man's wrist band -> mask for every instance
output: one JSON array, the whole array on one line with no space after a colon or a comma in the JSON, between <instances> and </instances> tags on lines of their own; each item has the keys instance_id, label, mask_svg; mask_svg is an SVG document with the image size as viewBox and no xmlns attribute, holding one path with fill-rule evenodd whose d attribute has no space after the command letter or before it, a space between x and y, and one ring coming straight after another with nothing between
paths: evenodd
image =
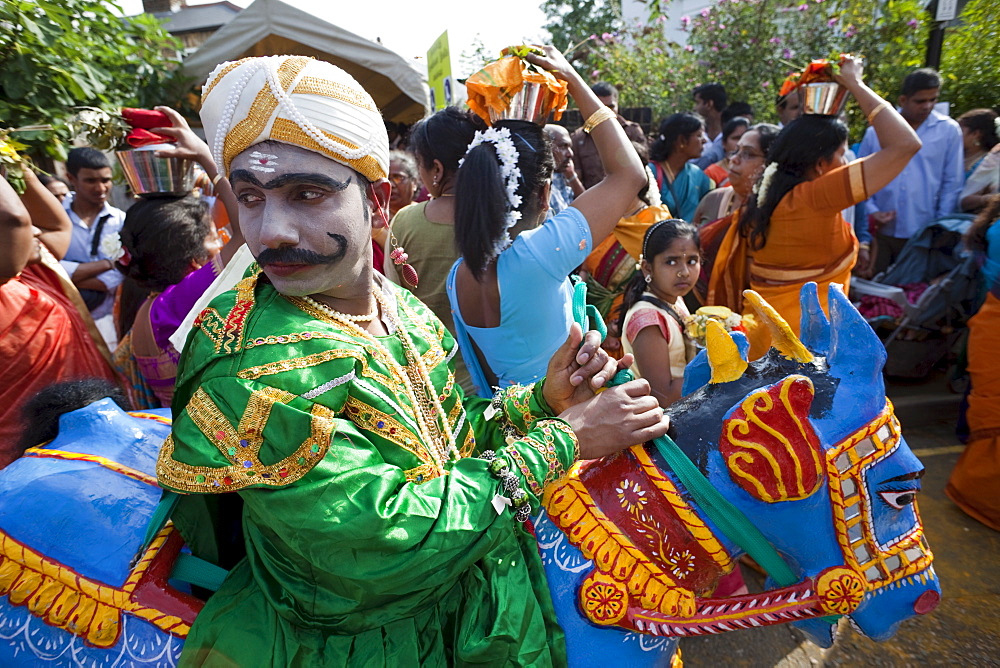
<instances>
[{"instance_id":1,"label":"man's wrist band","mask_svg":"<svg viewBox=\"0 0 1000 668\"><path fill-rule=\"evenodd\" d=\"M596 111L588 118L583 127L584 132L589 134L601 123L612 118L616 118L616 113L608 107L603 106Z\"/></svg>"}]
</instances>

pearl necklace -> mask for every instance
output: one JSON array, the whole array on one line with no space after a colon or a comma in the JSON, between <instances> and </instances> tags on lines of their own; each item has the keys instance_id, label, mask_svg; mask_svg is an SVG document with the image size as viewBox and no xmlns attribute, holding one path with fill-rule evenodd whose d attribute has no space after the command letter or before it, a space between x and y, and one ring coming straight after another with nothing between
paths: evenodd
<instances>
[{"instance_id":1,"label":"pearl necklace","mask_svg":"<svg viewBox=\"0 0 1000 668\"><path fill-rule=\"evenodd\" d=\"M370 295L368 314L357 315L342 313L310 297L306 296L301 298L316 308L336 319L341 320L346 320L352 322L368 322L373 320L378 314L378 306L373 291Z\"/></svg>"},{"instance_id":2,"label":"pearl necklace","mask_svg":"<svg viewBox=\"0 0 1000 668\"><path fill-rule=\"evenodd\" d=\"M382 309L383 317L390 323L402 345L408 362L405 367L397 362L389 350L372 334L346 316L307 296L299 298L336 322L354 330L354 334L367 340L368 344L380 351L393 373L403 384L407 398L418 414L416 422L421 438L428 446L428 451L440 473L444 471L444 462L450 459L454 461L461 458L454 436L449 428L447 414L438 398L429 373L419 352L414 349L413 345L402 326L376 289L371 293ZM415 386L419 387L424 401L418 400ZM415 368L415 379L410 371ZM440 438L443 431L444 439Z\"/></svg>"}]
</instances>

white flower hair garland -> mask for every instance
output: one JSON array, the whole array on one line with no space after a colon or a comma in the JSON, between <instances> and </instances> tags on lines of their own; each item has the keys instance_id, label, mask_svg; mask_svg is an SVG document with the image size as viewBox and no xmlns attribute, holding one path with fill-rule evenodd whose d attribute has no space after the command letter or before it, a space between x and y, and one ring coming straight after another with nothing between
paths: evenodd
<instances>
[{"instance_id":1,"label":"white flower hair garland","mask_svg":"<svg viewBox=\"0 0 1000 668\"><path fill-rule=\"evenodd\" d=\"M521 176L521 171L517 166L519 154L514 144L509 128L497 128L491 127L484 131L477 131L472 141L468 146L466 155L473 149L483 143L494 143L496 153L500 162L501 175L504 180L508 208L505 217L505 228L501 237L494 247L494 257L512 244L509 233L510 229L521 219L522 215L518 209L522 203L522 197L516 193ZM464 164L464 158L459 161L459 168Z\"/></svg>"},{"instance_id":2,"label":"white flower hair garland","mask_svg":"<svg viewBox=\"0 0 1000 668\"><path fill-rule=\"evenodd\" d=\"M755 185L753 190L757 197L758 207L762 204L766 198L768 190L778 169L777 163L773 162L766 167L760 180Z\"/></svg>"},{"instance_id":3,"label":"white flower hair garland","mask_svg":"<svg viewBox=\"0 0 1000 668\"><path fill-rule=\"evenodd\" d=\"M111 260L116 263L126 255L127 250L123 247L119 233L106 234L101 240L100 245L101 252Z\"/></svg>"}]
</instances>

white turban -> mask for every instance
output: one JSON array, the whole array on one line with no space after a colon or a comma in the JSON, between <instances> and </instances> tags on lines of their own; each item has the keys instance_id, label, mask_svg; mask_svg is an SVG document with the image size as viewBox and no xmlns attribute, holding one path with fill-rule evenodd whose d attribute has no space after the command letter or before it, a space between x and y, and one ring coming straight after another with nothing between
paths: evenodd
<instances>
[{"instance_id":1,"label":"white turban","mask_svg":"<svg viewBox=\"0 0 1000 668\"><path fill-rule=\"evenodd\" d=\"M255 144L268 140L292 144L321 154L359 172L372 181L385 178L388 172L388 138L384 122L370 95L346 72L331 64L303 56L270 56L244 59L219 65L209 76L204 89L201 116L213 156L220 170L228 176L233 158Z\"/></svg>"}]
</instances>

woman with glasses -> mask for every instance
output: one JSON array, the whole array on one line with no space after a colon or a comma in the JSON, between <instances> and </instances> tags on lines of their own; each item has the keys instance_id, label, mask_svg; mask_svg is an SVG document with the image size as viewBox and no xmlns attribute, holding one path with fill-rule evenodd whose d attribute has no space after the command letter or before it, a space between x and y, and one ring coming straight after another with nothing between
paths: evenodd
<instances>
[{"instance_id":1,"label":"woman with glasses","mask_svg":"<svg viewBox=\"0 0 1000 668\"><path fill-rule=\"evenodd\" d=\"M722 128L722 144L724 152L723 159L708 166L703 172L715 183L717 188L729 186L729 158L737 149L737 145L740 139L750 126L750 122L746 117L738 116L726 122Z\"/></svg>"},{"instance_id":2,"label":"woman with glasses","mask_svg":"<svg viewBox=\"0 0 1000 668\"><path fill-rule=\"evenodd\" d=\"M835 117L805 114L785 127L770 146L761 180L744 205L737 225L731 225L719 248L709 290L709 303L725 305L740 313L744 288L754 289L776 309L798 335L800 323L799 289L807 282L818 283L820 301L826 310L828 285L835 282L847 289L858 252L858 242L851 226L846 223L840 211L870 197L897 176L922 144L908 123L891 106L863 83L861 61L845 56L835 80L849 90L874 128L882 150L848 164L844 157L848 135L846 125Z\"/></svg>"},{"instance_id":3,"label":"woman with glasses","mask_svg":"<svg viewBox=\"0 0 1000 668\"><path fill-rule=\"evenodd\" d=\"M698 227L702 253L702 268L700 277L695 286L694 294L700 304L720 304L708 300L709 283L718 249L730 226L737 224L741 207L751 193L753 187L762 174L767 151L780 130L776 125L761 123L750 128L740 136L735 147L727 154L730 185L712 190L702 199L691 222Z\"/></svg>"}]
</instances>

